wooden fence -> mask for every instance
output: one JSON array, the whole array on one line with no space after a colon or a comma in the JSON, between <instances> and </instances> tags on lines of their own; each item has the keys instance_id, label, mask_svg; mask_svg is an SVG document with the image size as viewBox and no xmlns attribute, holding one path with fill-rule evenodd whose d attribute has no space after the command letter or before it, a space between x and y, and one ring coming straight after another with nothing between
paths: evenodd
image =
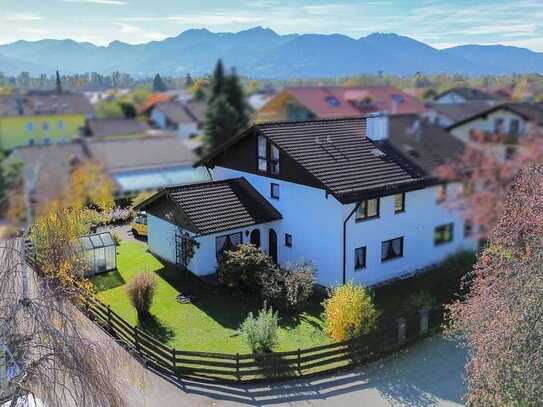
<instances>
[{"instance_id":1,"label":"wooden fence","mask_svg":"<svg viewBox=\"0 0 543 407\"><path fill-rule=\"evenodd\" d=\"M84 313L113 337L122 345L145 363L168 374L180 377L204 377L222 381L245 381L285 379L326 372L354 365L361 365L380 358L412 343L427 335L440 326L443 320L443 310L439 308L430 309L422 318L418 313L407 318L395 319L384 316L380 318L378 328L372 333L347 341L285 352L242 354L215 353L179 350L169 347L154 337L128 322L106 305L95 298L87 296L81 303L81 308ZM31 255L26 258L30 266L40 269L35 255Z\"/></svg>"}]
</instances>

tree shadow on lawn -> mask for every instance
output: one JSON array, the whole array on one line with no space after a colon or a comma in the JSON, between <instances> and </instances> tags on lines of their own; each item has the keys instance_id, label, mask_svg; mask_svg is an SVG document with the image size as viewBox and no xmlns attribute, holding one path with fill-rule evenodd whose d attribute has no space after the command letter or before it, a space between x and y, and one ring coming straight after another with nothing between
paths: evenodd
<instances>
[{"instance_id":1,"label":"tree shadow on lawn","mask_svg":"<svg viewBox=\"0 0 543 407\"><path fill-rule=\"evenodd\" d=\"M167 265L156 273L177 291L185 295L189 294L198 297L192 304L225 328L237 330L250 312L256 313L263 307L263 300L256 294L248 294L220 285L212 285L205 282L190 272L177 269L173 266ZM295 328L303 319L317 329L322 330L321 326L309 317L320 318L322 311L322 296L317 292L309 301L302 311L292 313L280 311L280 327Z\"/></svg>"},{"instance_id":2,"label":"tree shadow on lawn","mask_svg":"<svg viewBox=\"0 0 543 407\"><path fill-rule=\"evenodd\" d=\"M138 322L138 328L151 335L162 342L166 343L170 341L175 335L173 331L162 323L157 317L153 315L149 315L142 321Z\"/></svg>"}]
</instances>

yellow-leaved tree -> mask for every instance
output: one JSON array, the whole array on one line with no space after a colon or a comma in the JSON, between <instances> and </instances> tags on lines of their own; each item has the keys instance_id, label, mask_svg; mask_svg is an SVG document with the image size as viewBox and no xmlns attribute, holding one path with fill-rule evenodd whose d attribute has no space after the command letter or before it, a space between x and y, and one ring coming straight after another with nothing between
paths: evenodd
<instances>
[{"instance_id":1,"label":"yellow-leaved tree","mask_svg":"<svg viewBox=\"0 0 543 407\"><path fill-rule=\"evenodd\" d=\"M36 254L41 266L42 271L52 280L68 289L73 288L83 288L90 292L91 287L85 277L86 272L90 269L79 244L78 237L89 233L89 229L94 212L87 209L66 208L52 202L48 208L36 217L30 233L30 238L34 246Z\"/></svg>"},{"instance_id":2,"label":"yellow-leaved tree","mask_svg":"<svg viewBox=\"0 0 543 407\"><path fill-rule=\"evenodd\" d=\"M109 176L100 165L91 160L86 160L74 166L71 175L71 181L65 193L65 197L64 202L68 207L80 209L90 206L96 206L99 210L104 211L110 210L114 207L113 190L113 184Z\"/></svg>"},{"instance_id":3,"label":"yellow-leaved tree","mask_svg":"<svg viewBox=\"0 0 543 407\"><path fill-rule=\"evenodd\" d=\"M367 289L362 286L349 283L335 288L328 299L323 302L325 325L325 333L337 342L347 340L368 333L375 328L377 320L378 314L375 308L372 298Z\"/></svg>"}]
</instances>

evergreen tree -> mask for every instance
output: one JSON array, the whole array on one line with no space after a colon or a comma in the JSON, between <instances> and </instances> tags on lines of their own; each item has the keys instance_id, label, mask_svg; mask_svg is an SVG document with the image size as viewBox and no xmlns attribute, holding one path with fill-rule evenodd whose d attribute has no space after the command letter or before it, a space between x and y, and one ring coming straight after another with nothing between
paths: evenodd
<instances>
[{"instance_id":1,"label":"evergreen tree","mask_svg":"<svg viewBox=\"0 0 543 407\"><path fill-rule=\"evenodd\" d=\"M231 137L235 135L239 128L239 116L235 108L232 107L228 102L227 98L223 95L219 95L213 101L209 103L206 113L205 120L205 129L204 148L205 152L212 150L223 143Z\"/></svg>"},{"instance_id":2,"label":"evergreen tree","mask_svg":"<svg viewBox=\"0 0 543 407\"><path fill-rule=\"evenodd\" d=\"M190 73L187 73L185 80L185 87L188 88L193 86L194 82L194 81Z\"/></svg>"},{"instance_id":3,"label":"evergreen tree","mask_svg":"<svg viewBox=\"0 0 543 407\"><path fill-rule=\"evenodd\" d=\"M56 72L56 93L59 95L63 93L61 78L58 69Z\"/></svg>"},{"instance_id":4,"label":"evergreen tree","mask_svg":"<svg viewBox=\"0 0 543 407\"><path fill-rule=\"evenodd\" d=\"M167 90L167 88L164 82L159 74L157 73L153 81L153 91L156 92L163 92Z\"/></svg>"},{"instance_id":5,"label":"evergreen tree","mask_svg":"<svg viewBox=\"0 0 543 407\"><path fill-rule=\"evenodd\" d=\"M224 73L224 67L221 59L219 59L214 70L213 75L211 82L211 87L210 104L216 98L223 93L225 80Z\"/></svg>"},{"instance_id":6,"label":"evergreen tree","mask_svg":"<svg viewBox=\"0 0 543 407\"><path fill-rule=\"evenodd\" d=\"M227 76L224 81L224 88L223 92L228 102L236 111L238 115L238 129L242 129L246 128L249 122L249 118L247 114L247 105L244 96L242 87L240 83L237 75L234 69L233 69L230 75Z\"/></svg>"}]
</instances>

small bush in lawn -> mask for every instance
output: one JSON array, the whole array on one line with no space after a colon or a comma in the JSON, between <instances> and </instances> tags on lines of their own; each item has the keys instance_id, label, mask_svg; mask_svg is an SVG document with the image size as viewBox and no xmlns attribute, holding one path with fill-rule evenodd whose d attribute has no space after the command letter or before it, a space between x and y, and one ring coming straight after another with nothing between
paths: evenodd
<instances>
[{"instance_id":1,"label":"small bush in lawn","mask_svg":"<svg viewBox=\"0 0 543 407\"><path fill-rule=\"evenodd\" d=\"M114 232L110 232L112 239L115 244L115 246L119 246L122 240L120 236L116 233Z\"/></svg>"},{"instance_id":2,"label":"small bush in lawn","mask_svg":"<svg viewBox=\"0 0 543 407\"><path fill-rule=\"evenodd\" d=\"M261 295L277 307L287 310L300 310L311 296L313 292L316 280L316 268L312 262L301 261L297 263L287 263L284 268L275 267L269 273L261 274Z\"/></svg>"},{"instance_id":3,"label":"small bush in lawn","mask_svg":"<svg viewBox=\"0 0 543 407\"><path fill-rule=\"evenodd\" d=\"M363 287L351 283L335 288L328 299L323 302L324 312L325 333L338 342L350 339L367 333L374 329L376 325L378 315L373 302L372 298L367 290Z\"/></svg>"},{"instance_id":4,"label":"small bush in lawn","mask_svg":"<svg viewBox=\"0 0 543 407\"><path fill-rule=\"evenodd\" d=\"M279 320L277 312L274 312L271 306L268 308L265 302L263 307L255 318L252 312L249 313L247 317L243 322L239 330L242 336L253 352L269 352L277 343L277 335Z\"/></svg>"},{"instance_id":5,"label":"small bush in lawn","mask_svg":"<svg viewBox=\"0 0 543 407\"><path fill-rule=\"evenodd\" d=\"M155 276L148 272L143 272L138 274L128 282L126 289L127 294L129 297L132 304L136 310L140 321L146 319L150 314L150 309L157 286L157 280Z\"/></svg>"},{"instance_id":6,"label":"small bush in lawn","mask_svg":"<svg viewBox=\"0 0 543 407\"><path fill-rule=\"evenodd\" d=\"M248 244L242 244L235 250L229 250L225 251L222 258L219 263L218 270L219 279L225 284L232 287L239 287L247 291L252 292L258 290L261 279L261 274L268 274L275 266L271 258L256 246Z\"/></svg>"},{"instance_id":7,"label":"small bush in lawn","mask_svg":"<svg viewBox=\"0 0 543 407\"><path fill-rule=\"evenodd\" d=\"M429 309L433 307L438 303L436 299L427 291L423 290L419 290L411 294L403 301L402 306L402 314L410 316L416 314L420 309L425 308Z\"/></svg>"}]
</instances>

